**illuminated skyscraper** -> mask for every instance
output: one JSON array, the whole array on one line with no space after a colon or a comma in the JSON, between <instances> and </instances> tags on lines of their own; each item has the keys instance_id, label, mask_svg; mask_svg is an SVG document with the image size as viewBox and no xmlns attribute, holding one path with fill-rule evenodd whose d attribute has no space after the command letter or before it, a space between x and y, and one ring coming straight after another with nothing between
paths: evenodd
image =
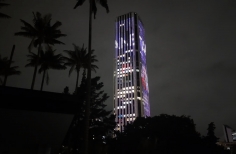
<instances>
[{"instance_id":1,"label":"illuminated skyscraper","mask_svg":"<svg viewBox=\"0 0 236 154\"><path fill-rule=\"evenodd\" d=\"M150 116L149 93L147 73L146 55L145 32L142 21L136 13L133 12L117 17L116 22L116 36L115 40L114 73L114 113L116 114L117 130L123 131L125 125L130 122L134 121L136 117L143 117Z\"/></svg>"}]
</instances>

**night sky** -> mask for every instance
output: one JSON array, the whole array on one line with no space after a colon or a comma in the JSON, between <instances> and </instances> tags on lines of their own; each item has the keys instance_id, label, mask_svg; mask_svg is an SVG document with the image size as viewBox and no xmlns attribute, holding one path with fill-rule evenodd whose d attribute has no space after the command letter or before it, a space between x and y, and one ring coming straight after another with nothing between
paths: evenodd
<instances>
[{"instance_id":1,"label":"night sky","mask_svg":"<svg viewBox=\"0 0 236 154\"><path fill-rule=\"evenodd\" d=\"M94 49L99 61L98 65L99 69L95 75L101 76L101 81L104 82L104 90L110 97L106 104L108 105L107 109L112 110L113 82L113 75L115 28L115 19L119 16L131 12L135 12L141 17L146 31L147 59L147 63L150 97L151 116L162 114L188 115L195 120L197 131L206 136L207 127L210 122L215 122L216 126L216 135L223 139L223 130L222 125L226 124L236 129L235 116L236 118L236 47L236 0L146 0L108 0L110 11L108 15L103 7L98 6L97 18L93 22L93 33L92 48ZM28 54L27 48L31 39L13 35L20 30L21 25L20 18L32 24L33 12L39 11L43 14L52 13L52 23L58 20L62 22L61 32L68 35L66 37L58 39L67 45L56 45L57 53L62 53L64 56L63 50L68 50L73 49L72 42L80 46L84 43L86 47L88 43L88 2L74 10L75 0L6 0L5 2L12 5L0 9L1 12L10 15L12 19L0 19L0 55L9 57L13 43L16 47L14 58L15 64L19 66L22 73L20 76L13 76L8 78L7 86L11 86L30 89L33 73L33 68L24 68L27 61L26 55ZM65 86L69 86L70 92L74 91L76 72L72 73L68 78L69 70L61 71L49 70L50 80L49 85L44 86L44 91L62 92ZM42 76L38 75L36 79L35 89L39 90ZM70 118L60 115L60 121L67 123ZM5 110L0 110L5 114L9 113ZM17 111L20 115L24 112Z\"/></svg>"}]
</instances>

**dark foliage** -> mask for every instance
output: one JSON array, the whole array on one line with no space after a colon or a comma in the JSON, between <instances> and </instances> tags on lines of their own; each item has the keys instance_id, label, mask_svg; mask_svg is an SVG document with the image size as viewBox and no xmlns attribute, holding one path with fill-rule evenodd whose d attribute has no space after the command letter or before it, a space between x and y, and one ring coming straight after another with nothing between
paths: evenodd
<instances>
[{"instance_id":1,"label":"dark foliage","mask_svg":"<svg viewBox=\"0 0 236 154\"><path fill-rule=\"evenodd\" d=\"M106 111L105 109L106 105L104 103L108 98L107 94L102 90L103 86L103 82L99 82L100 77L96 77L91 80L91 95L90 118L90 124L89 128L90 134L89 139L90 145L94 148L90 149L90 153L98 153L105 150L107 146L107 138L110 138L113 130L115 126L115 117L111 111ZM83 140L84 134L84 124L86 96L86 83L85 70L83 76L80 87L78 87L78 94L80 104L78 108L78 113L74 117L63 144L61 149L61 153L79 153L82 151L83 147L82 147L84 139Z\"/></svg>"},{"instance_id":2,"label":"dark foliage","mask_svg":"<svg viewBox=\"0 0 236 154\"><path fill-rule=\"evenodd\" d=\"M13 63L14 63L13 61L9 62L11 61L6 57L1 57L1 54L0 57L0 77L2 77L3 79L6 75L9 76L14 75L18 75L22 72L18 71L17 72L18 66L14 66L8 67ZM4 83L2 82L4 81L0 78L0 84Z\"/></svg>"},{"instance_id":3,"label":"dark foliage","mask_svg":"<svg viewBox=\"0 0 236 154\"><path fill-rule=\"evenodd\" d=\"M94 15L94 20L96 17L97 9L97 5L96 4L98 3L103 7L105 8L107 13L109 13L109 8L107 2L107 0L91 0L92 4L92 11ZM78 1L74 7L75 10L78 6L84 5L82 4L87 0L78 0Z\"/></svg>"},{"instance_id":4,"label":"dark foliage","mask_svg":"<svg viewBox=\"0 0 236 154\"><path fill-rule=\"evenodd\" d=\"M210 150L209 149L199 133L195 130L195 126L194 122L190 117L184 116L179 116L162 114L154 117L142 118L140 117L135 120L134 123L127 125L123 134L118 132L117 131L115 139L111 140L109 150L109 154L128 154L132 153L139 154L154 154L158 153L163 154L200 154L198 153L205 154L211 154L211 151L214 151L215 154L227 152L222 148L218 146L214 143L215 146Z\"/></svg>"},{"instance_id":5,"label":"dark foliage","mask_svg":"<svg viewBox=\"0 0 236 154\"><path fill-rule=\"evenodd\" d=\"M9 4L1 2L1 1L5 1L4 0L0 0L0 8L7 6L9 6ZM0 18L11 18L11 17L5 14L1 13L0 14Z\"/></svg>"},{"instance_id":6,"label":"dark foliage","mask_svg":"<svg viewBox=\"0 0 236 154\"><path fill-rule=\"evenodd\" d=\"M43 44L50 48L49 44L50 45L61 44L65 44L57 39L59 38L67 35L60 33L62 32L58 29L62 24L61 22L57 21L53 24L51 26L51 21L52 19L50 14L49 14L42 16L41 13L37 12L35 13L33 12L34 17L33 20L33 25L32 25L21 19L20 21L22 22L24 26L20 27L22 31L18 32L15 33L16 36L23 36L31 39L31 41L28 47L29 52L31 52L31 48L33 47L38 48L38 52L36 56L35 54L36 59L35 60L35 65L31 88L33 91L34 87L39 59L39 56L42 49L42 46Z\"/></svg>"},{"instance_id":7,"label":"dark foliage","mask_svg":"<svg viewBox=\"0 0 236 154\"><path fill-rule=\"evenodd\" d=\"M31 52L27 55L29 63L25 65L27 66L25 67L34 67L38 64L40 67L38 71L40 73L44 72L43 73L43 74L41 86L41 91L42 91L44 83L45 75L47 76L46 79L46 83L49 84L49 75L48 73L49 69L62 70L66 69L66 66L64 66L64 57L60 54L55 54L55 51L57 50L52 50L52 48L47 46L45 51L41 50L38 58L37 55L35 53Z\"/></svg>"},{"instance_id":8,"label":"dark foliage","mask_svg":"<svg viewBox=\"0 0 236 154\"><path fill-rule=\"evenodd\" d=\"M87 50L88 49L84 47L84 44L82 47L76 46L78 45L73 44L74 50L64 50L65 53L67 53L68 57L64 57L65 62L65 66L69 66L70 68L69 72L69 76L74 71L76 71L77 75L76 79L75 92L76 93L78 92L76 91L78 86L79 76L81 68L86 69L88 69L89 63L88 55ZM98 68L94 63L94 62L98 62L97 58L96 60L96 55L93 55L94 50L92 50L91 58L90 63L91 68L95 73L97 68L98 70Z\"/></svg>"}]
</instances>

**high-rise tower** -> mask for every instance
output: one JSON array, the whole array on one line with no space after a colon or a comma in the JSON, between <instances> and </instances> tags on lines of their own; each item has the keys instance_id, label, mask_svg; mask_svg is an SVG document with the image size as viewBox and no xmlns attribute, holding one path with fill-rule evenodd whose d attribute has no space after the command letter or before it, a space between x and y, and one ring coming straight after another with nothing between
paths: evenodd
<instances>
[{"instance_id":1,"label":"high-rise tower","mask_svg":"<svg viewBox=\"0 0 236 154\"><path fill-rule=\"evenodd\" d=\"M124 126L126 124L134 121L136 117L143 117L150 116L149 93L147 73L146 57L146 53L145 32L142 21L136 13L132 12L127 14L117 17L116 22L116 36L115 40L114 73L114 112L116 115L117 129L123 132Z\"/></svg>"}]
</instances>

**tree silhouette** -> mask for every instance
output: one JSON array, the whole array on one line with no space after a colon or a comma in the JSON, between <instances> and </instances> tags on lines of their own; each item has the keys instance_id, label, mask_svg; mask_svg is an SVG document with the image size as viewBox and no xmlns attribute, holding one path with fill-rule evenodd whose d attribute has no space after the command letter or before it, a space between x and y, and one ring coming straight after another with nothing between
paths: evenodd
<instances>
[{"instance_id":1,"label":"tree silhouette","mask_svg":"<svg viewBox=\"0 0 236 154\"><path fill-rule=\"evenodd\" d=\"M51 21L52 19L50 14L49 14L42 16L41 13L37 12L35 13L37 14L33 13L34 16L33 21L33 26L25 21L21 19L20 21L22 22L24 26L21 27L21 30L23 31L15 33L16 36L22 36L27 37L31 39L31 41L28 47L29 51L31 52L32 45L33 46L39 49L38 50L35 68L34 67L34 72L31 87L31 89L34 89L34 86L36 75L38 65L37 65L40 52L42 48L43 43L44 44L49 47L51 47L49 45L61 44L65 44L64 43L57 40L59 37L66 36L65 34L61 34L61 32L58 28L63 24L61 22L57 21L52 25L51 26Z\"/></svg>"},{"instance_id":2,"label":"tree silhouette","mask_svg":"<svg viewBox=\"0 0 236 154\"><path fill-rule=\"evenodd\" d=\"M216 127L215 126L214 122L212 122L208 124L208 128L207 131L208 129L207 136L212 138L213 140L212 141L216 143L218 140L218 138L216 137L214 132Z\"/></svg>"},{"instance_id":3,"label":"tree silhouette","mask_svg":"<svg viewBox=\"0 0 236 154\"><path fill-rule=\"evenodd\" d=\"M7 6L8 6L10 5L2 2L1 1L5 1L4 0L0 0L0 7L1 8ZM0 18L11 18L11 17L7 15L0 12Z\"/></svg>"},{"instance_id":4,"label":"tree silhouette","mask_svg":"<svg viewBox=\"0 0 236 154\"><path fill-rule=\"evenodd\" d=\"M6 75L9 76L14 75L18 75L22 72L18 71L17 72L18 66L13 66L9 68L10 63L14 63L15 62L10 62L7 57L2 58L0 54L0 75L1 77L5 77ZM1 78L0 79L0 84L4 83L3 82Z\"/></svg>"},{"instance_id":5,"label":"tree silhouette","mask_svg":"<svg viewBox=\"0 0 236 154\"><path fill-rule=\"evenodd\" d=\"M113 130L115 126L115 117L112 113L112 111L106 111L105 109L106 105L104 104L105 102L108 98L107 94L102 90L103 86L104 86L102 82L99 82L100 78L101 77L96 77L92 79L91 90L91 106L90 110L91 112L89 130L90 128L90 135L89 137L90 145L92 145L93 149L89 149L91 153L99 153L98 150L97 146L102 144ZM69 129L62 145L60 153L79 153L83 151L84 132L83 125L85 120L85 116L86 98L86 87L87 81L86 76L84 71L80 86L79 86L77 91L78 91L79 104L78 111L75 115L73 119Z\"/></svg>"},{"instance_id":6,"label":"tree silhouette","mask_svg":"<svg viewBox=\"0 0 236 154\"><path fill-rule=\"evenodd\" d=\"M38 64L40 67L38 72L41 73L43 72L42 82L41 83L41 87L40 89L42 92L45 78L46 73L47 75L46 81L47 85L49 83L49 79L48 70L50 69L54 69L59 70L66 69L66 66L64 66L64 57L60 54L55 55L55 51L57 50L52 50L52 48L51 47L47 47L45 53L42 49L40 52ZM31 52L29 53L31 54L27 55L29 63L25 67L32 66L34 67L37 63L37 55Z\"/></svg>"},{"instance_id":7,"label":"tree silhouette","mask_svg":"<svg viewBox=\"0 0 236 154\"><path fill-rule=\"evenodd\" d=\"M164 114L160 114L159 116L149 117L137 117L133 123L128 124L125 128L124 132L116 132L116 137L112 139L109 145L109 149L108 154L128 154L132 153L139 154L158 154L156 153L165 154L225 154L229 153L221 147L212 142L211 147L207 145L205 138L201 136L201 134L196 131L195 125L193 120L188 116L183 115L181 116L170 115ZM210 124L209 129L212 137L212 130L214 130L214 125Z\"/></svg>"},{"instance_id":8,"label":"tree silhouette","mask_svg":"<svg viewBox=\"0 0 236 154\"><path fill-rule=\"evenodd\" d=\"M41 51L40 58L40 64L39 73L41 73L43 72L42 82L41 84L41 88L40 90L42 91L44 83L45 75L47 73L46 83L48 84L49 83L49 79L48 70L51 69L61 70L66 69L66 66L64 66L64 57L60 54L55 55L55 51L57 50L52 50L51 48L47 48L47 49L44 53L42 49Z\"/></svg>"},{"instance_id":9,"label":"tree silhouette","mask_svg":"<svg viewBox=\"0 0 236 154\"><path fill-rule=\"evenodd\" d=\"M224 149L216 144L217 141L218 143L218 138L216 137L214 132L216 127L215 126L214 122L212 122L208 124L208 129L207 127L208 133L207 131L207 136L203 136L203 142L205 146L205 148L207 152L207 153L212 154L221 154L227 152L225 151L224 150Z\"/></svg>"},{"instance_id":10,"label":"tree silhouette","mask_svg":"<svg viewBox=\"0 0 236 154\"><path fill-rule=\"evenodd\" d=\"M98 3L106 9L107 13L109 13L109 8L107 2L107 0L100 0L94 1L96 0L90 0L90 2L92 5L92 12L94 15L94 20L96 18L97 8L96 3ZM78 1L74 7L75 10L78 6L84 5L82 4L87 0L76 0Z\"/></svg>"},{"instance_id":11,"label":"tree silhouette","mask_svg":"<svg viewBox=\"0 0 236 154\"><path fill-rule=\"evenodd\" d=\"M120 134L118 133L116 138L114 140L115 144L111 145L110 149L108 153L116 154L120 153L127 154L131 153L142 154L142 153L151 154L161 153L162 154L177 154L179 153L184 154L188 154L190 153L195 154L199 153L201 145L201 139L200 134L196 131L194 122L190 117L186 116L179 116L162 114L154 117L146 117L148 118L141 117L137 117L133 123L128 124L125 128L124 132Z\"/></svg>"},{"instance_id":12,"label":"tree silhouette","mask_svg":"<svg viewBox=\"0 0 236 154\"><path fill-rule=\"evenodd\" d=\"M107 2L107 0L96 0L98 1L93 0L89 0L90 3L89 8L89 31L88 48L89 64L87 72L88 79L87 88L87 94L89 94L91 90L90 91L91 85L91 59L92 49L91 45L92 39L92 13L94 13L94 19L96 16L97 9L96 5L97 3L95 2L99 2L104 8L106 8L107 13L109 12L109 8ZM85 148L84 153L87 154L88 154L88 146L89 128L89 118L90 110L89 112L90 106L90 97L91 96L87 95L87 101L86 105L87 105L85 110L86 114L85 123L85 139L84 146ZM78 1L74 7L75 10L78 6L84 5L82 4L86 1L84 0L78 0Z\"/></svg>"},{"instance_id":13,"label":"tree silhouette","mask_svg":"<svg viewBox=\"0 0 236 154\"><path fill-rule=\"evenodd\" d=\"M76 92L78 85L80 69L82 68L87 69L89 64L88 63L88 55L87 50L88 49L84 48L84 44L81 49L80 47L74 44L73 43L74 50L64 50L64 52L66 52L69 57L64 57L65 61L65 66L69 66L70 68L69 73L69 77L74 70L75 70L77 74L76 81L75 89L75 93L77 93L77 90ZM95 55L92 55L91 58L91 63L97 62L99 60L97 60ZM91 68L96 72L97 66L93 64L91 64Z\"/></svg>"}]
</instances>

